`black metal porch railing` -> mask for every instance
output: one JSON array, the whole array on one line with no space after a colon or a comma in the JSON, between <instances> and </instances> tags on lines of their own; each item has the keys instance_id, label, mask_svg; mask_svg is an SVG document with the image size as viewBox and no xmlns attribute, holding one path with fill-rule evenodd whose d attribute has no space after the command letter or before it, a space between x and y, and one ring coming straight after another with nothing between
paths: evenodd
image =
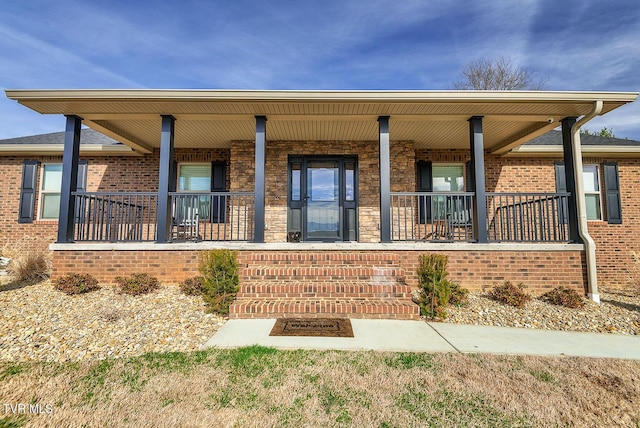
<instances>
[{"instance_id":1,"label":"black metal porch railing","mask_svg":"<svg viewBox=\"0 0 640 428\"><path fill-rule=\"evenodd\" d=\"M474 193L468 192L445 193L439 192L392 192L391 197L391 241L430 241L435 242L472 241L474 236L473 207Z\"/></svg>"},{"instance_id":2,"label":"black metal porch railing","mask_svg":"<svg viewBox=\"0 0 640 428\"><path fill-rule=\"evenodd\" d=\"M487 235L489 241L510 242L569 242L567 211L569 193L487 193L487 220L488 230Z\"/></svg>"},{"instance_id":3,"label":"black metal porch railing","mask_svg":"<svg viewBox=\"0 0 640 428\"><path fill-rule=\"evenodd\" d=\"M74 241L121 242L140 242L156 240L158 195L154 192L74 192L76 211L74 219ZM170 192L171 220L171 241L249 241L253 240L255 194L248 192L223 192L201 193Z\"/></svg>"},{"instance_id":4,"label":"black metal porch railing","mask_svg":"<svg viewBox=\"0 0 640 428\"><path fill-rule=\"evenodd\" d=\"M154 241L156 228L157 193L147 192L74 192L75 202L74 241L105 241L109 242L128 241Z\"/></svg>"},{"instance_id":5,"label":"black metal porch railing","mask_svg":"<svg viewBox=\"0 0 640 428\"><path fill-rule=\"evenodd\" d=\"M253 192L222 192L204 193L170 192L172 212L172 230L171 241L178 241L191 240L198 241L252 241L254 236L255 197Z\"/></svg>"},{"instance_id":6,"label":"black metal porch railing","mask_svg":"<svg viewBox=\"0 0 640 428\"><path fill-rule=\"evenodd\" d=\"M430 192L396 192L391 194L391 241L472 242L477 225L473 221L474 193L464 192L452 193ZM486 193L487 218L486 219L488 242L569 242L568 221L566 217L569 193L494 193Z\"/></svg>"}]
</instances>

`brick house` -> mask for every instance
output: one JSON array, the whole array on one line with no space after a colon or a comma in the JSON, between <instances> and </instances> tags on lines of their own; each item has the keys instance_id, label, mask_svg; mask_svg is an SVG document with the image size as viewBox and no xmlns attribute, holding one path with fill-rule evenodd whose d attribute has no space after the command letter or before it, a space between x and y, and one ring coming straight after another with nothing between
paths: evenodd
<instances>
[{"instance_id":1,"label":"brick house","mask_svg":"<svg viewBox=\"0 0 640 428\"><path fill-rule=\"evenodd\" d=\"M640 251L635 227L640 211L635 191L640 164L640 142L582 135L578 129L590 119L637 99L637 93L567 92L379 91L7 90L7 96L42 114L66 114L66 132L0 141L3 188L0 234L2 242L35 247L52 243L54 278L69 272L89 272L104 283L125 272L151 271L164 282L177 282L195 274L199 250L214 248L237 249L242 269L242 289L231 316L332 315L415 318L418 310L409 300L410 287L416 285L417 256L430 251L449 255L451 279L472 290L504 280L521 281L535 293L566 284L598 300L597 283L617 286L625 283L633 251Z\"/></svg>"}]
</instances>

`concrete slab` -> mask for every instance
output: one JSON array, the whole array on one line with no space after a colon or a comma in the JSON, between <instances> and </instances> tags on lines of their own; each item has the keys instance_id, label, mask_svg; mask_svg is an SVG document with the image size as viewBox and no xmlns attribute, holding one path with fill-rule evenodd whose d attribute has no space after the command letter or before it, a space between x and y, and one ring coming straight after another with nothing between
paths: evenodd
<instances>
[{"instance_id":1,"label":"concrete slab","mask_svg":"<svg viewBox=\"0 0 640 428\"><path fill-rule=\"evenodd\" d=\"M275 323L275 319L249 319L247 320L230 320L221 327L212 338L207 341L203 347L232 348L254 345L259 345L285 349L319 349L396 351L417 352L457 352L454 348L427 324L421 321L387 320L375 320L351 319L354 334L354 338L268 336Z\"/></svg>"},{"instance_id":2,"label":"concrete slab","mask_svg":"<svg viewBox=\"0 0 640 428\"><path fill-rule=\"evenodd\" d=\"M516 328L463 325L444 323L430 323L428 324L460 352L467 353L487 353L555 356L578 356L604 358L635 359L640 360L640 337L614 334L571 332Z\"/></svg>"}]
</instances>

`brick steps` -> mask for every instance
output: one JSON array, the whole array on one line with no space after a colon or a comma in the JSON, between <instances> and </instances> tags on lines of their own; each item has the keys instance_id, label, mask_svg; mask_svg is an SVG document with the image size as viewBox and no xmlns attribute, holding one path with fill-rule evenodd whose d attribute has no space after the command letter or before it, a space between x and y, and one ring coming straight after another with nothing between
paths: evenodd
<instances>
[{"instance_id":1,"label":"brick steps","mask_svg":"<svg viewBox=\"0 0 640 428\"><path fill-rule=\"evenodd\" d=\"M394 282L377 284L369 281L348 280L330 281L266 281L251 281L242 285L237 297L241 299L250 298L286 298L303 297L308 298L315 297L326 298L330 297L341 298L410 298L411 287L406 285L400 285Z\"/></svg>"},{"instance_id":2,"label":"brick steps","mask_svg":"<svg viewBox=\"0 0 640 428\"><path fill-rule=\"evenodd\" d=\"M297 299L244 299L236 301L231 307L229 317L235 319L292 317L329 318L343 317L352 318L383 319L399 319L414 320L419 319L418 307L410 301L394 299L356 299L350 298L340 299L336 298L328 299L305 298Z\"/></svg>"},{"instance_id":3,"label":"brick steps","mask_svg":"<svg viewBox=\"0 0 640 428\"><path fill-rule=\"evenodd\" d=\"M399 267L398 256L393 254L315 251L303 252L259 252L248 254L242 261L240 276L240 291L230 309L229 318L328 317L391 319L419 319L419 308L411 300L411 287L400 283L399 279L404 277L404 270Z\"/></svg>"},{"instance_id":4,"label":"brick steps","mask_svg":"<svg viewBox=\"0 0 640 428\"><path fill-rule=\"evenodd\" d=\"M314 266L297 266L252 266L244 268L241 274L241 279L246 280L261 280L265 279L274 280L298 280L305 279L316 280L327 279L334 280L345 279L368 280L381 280L385 278L398 278L404 276L404 270L399 268L385 267L362 267L350 265Z\"/></svg>"}]
</instances>

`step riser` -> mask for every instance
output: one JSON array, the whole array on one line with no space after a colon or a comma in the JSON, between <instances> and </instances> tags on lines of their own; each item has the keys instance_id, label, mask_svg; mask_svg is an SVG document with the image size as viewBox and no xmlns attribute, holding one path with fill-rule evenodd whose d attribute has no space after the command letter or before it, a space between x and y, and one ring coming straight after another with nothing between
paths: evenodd
<instances>
[{"instance_id":1,"label":"step riser","mask_svg":"<svg viewBox=\"0 0 640 428\"><path fill-rule=\"evenodd\" d=\"M237 296L239 298L289 298L304 297L309 298L313 297L332 298L411 298L411 287L400 285L354 285L324 284L303 283L297 282L291 283L250 285L243 285Z\"/></svg>"},{"instance_id":2,"label":"step riser","mask_svg":"<svg viewBox=\"0 0 640 428\"><path fill-rule=\"evenodd\" d=\"M337 267L336 267L251 267L241 270L241 277L262 277L281 276L294 278L305 277L331 277L358 278L395 277L399 277L404 276L404 270L396 268Z\"/></svg>"},{"instance_id":3,"label":"step riser","mask_svg":"<svg viewBox=\"0 0 640 428\"><path fill-rule=\"evenodd\" d=\"M329 299L333 298L338 299L342 298L355 299L406 299L407 295L404 293L360 293L356 294L352 293L320 293L316 292L302 293L303 292L297 293L284 292L282 293L238 293L237 298L240 299L262 299L285 298L295 299L296 298L324 298Z\"/></svg>"},{"instance_id":4,"label":"step riser","mask_svg":"<svg viewBox=\"0 0 640 428\"><path fill-rule=\"evenodd\" d=\"M243 258L241 262L255 265L260 264L264 265L269 264L289 264L293 263L298 264L318 265L345 264L368 265L380 265L397 264L399 260L399 255L394 253L372 252L365 253L361 252L317 251L307 251L302 252L296 251L279 251L253 252L249 254L242 254Z\"/></svg>"},{"instance_id":5,"label":"step riser","mask_svg":"<svg viewBox=\"0 0 640 428\"><path fill-rule=\"evenodd\" d=\"M385 284L368 284L364 285L360 284L353 285L348 283L347 284L319 282L291 281L286 281L270 283L267 281L262 281L258 284L246 283L240 283L241 292L260 293L304 292L343 293L352 293L356 294L361 293L387 293L391 292L396 293L411 293L412 287L407 285Z\"/></svg>"},{"instance_id":6,"label":"step riser","mask_svg":"<svg viewBox=\"0 0 640 428\"><path fill-rule=\"evenodd\" d=\"M238 301L231 306L229 317L233 319L244 318L266 318L289 317L335 317L389 319L419 319L418 307L408 302L401 302L397 301L387 303L379 302L358 302L350 301L346 302L317 300L299 302L285 301Z\"/></svg>"},{"instance_id":7,"label":"step riser","mask_svg":"<svg viewBox=\"0 0 640 428\"><path fill-rule=\"evenodd\" d=\"M267 314L249 313L234 314L229 316L230 319L261 319L284 318L339 318L362 319L385 319L408 320L420 320L420 316L415 314L377 314L333 313L316 313L318 314L303 313L281 312L283 313L271 313Z\"/></svg>"}]
</instances>

